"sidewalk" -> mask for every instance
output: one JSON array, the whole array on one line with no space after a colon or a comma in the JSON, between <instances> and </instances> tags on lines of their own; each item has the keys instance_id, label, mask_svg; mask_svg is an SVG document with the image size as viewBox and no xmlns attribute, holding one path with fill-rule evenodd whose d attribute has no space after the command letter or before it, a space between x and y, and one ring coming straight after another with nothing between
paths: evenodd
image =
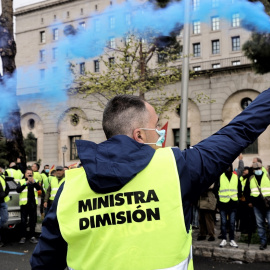
<instances>
[{"instance_id":1,"label":"sidewalk","mask_svg":"<svg viewBox=\"0 0 270 270\"><path fill-rule=\"evenodd\" d=\"M240 232L236 232L235 236L235 240L239 247L238 248L234 248L229 245L229 241L227 241L227 246L220 248L219 245L222 240L217 238L220 232L220 220L215 227L216 240L212 242L207 241L207 239L202 241L197 241L197 237L199 233L199 230L193 230L192 237L193 235L193 254L199 256L217 259L235 261L240 261L248 263L257 262L270 262L270 247L269 244L266 250L259 250L259 244L250 244L248 247L248 244L239 242L241 234Z\"/></svg>"},{"instance_id":2,"label":"sidewalk","mask_svg":"<svg viewBox=\"0 0 270 270\"><path fill-rule=\"evenodd\" d=\"M192 237L193 235L193 254L199 256L230 261L241 261L246 263L259 262L270 262L270 246L268 246L266 250L259 250L259 244L250 244L248 247L248 244L239 242L240 236L240 232L236 232L235 240L239 247L238 248L234 248L230 246L227 240L227 246L223 248L220 248L219 245L222 240L217 238L220 232L220 220L215 227L216 240L212 242L207 241L207 239L203 241L197 241L197 237L199 233L199 230L193 230ZM41 234L41 223L38 223L36 227L36 232Z\"/></svg>"}]
</instances>

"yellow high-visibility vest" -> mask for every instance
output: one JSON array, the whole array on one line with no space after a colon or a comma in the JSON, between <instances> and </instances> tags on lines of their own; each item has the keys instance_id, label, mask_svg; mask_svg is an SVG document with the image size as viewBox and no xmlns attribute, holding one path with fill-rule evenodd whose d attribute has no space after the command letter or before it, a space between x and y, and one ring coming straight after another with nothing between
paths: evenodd
<instances>
[{"instance_id":1,"label":"yellow high-visibility vest","mask_svg":"<svg viewBox=\"0 0 270 270\"><path fill-rule=\"evenodd\" d=\"M6 188L6 183L4 179L4 177L2 174L2 178L0 175L0 184L2 185L3 189L4 192ZM4 199L4 202L8 202L10 199L11 198L7 195Z\"/></svg>"},{"instance_id":2,"label":"yellow high-visibility vest","mask_svg":"<svg viewBox=\"0 0 270 270\"><path fill-rule=\"evenodd\" d=\"M59 188L61 185L65 180L65 178L61 179L60 183L58 179L56 178L58 177L52 177L51 180L51 191L50 198L48 199L53 200L54 200L55 197Z\"/></svg>"},{"instance_id":3,"label":"yellow high-visibility vest","mask_svg":"<svg viewBox=\"0 0 270 270\"><path fill-rule=\"evenodd\" d=\"M233 201L237 201L238 199L238 180L237 175L233 174L232 174L230 181L228 179L225 174L224 172L220 177L219 199L220 201L221 202L226 203L230 201L231 198Z\"/></svg>"},{"instance_id":4,"label":"yellow high-visibility vest","mask_svg":"<svg viewBox=\"0 0 270 270\"><path fill-rule=\"evenodd\" d=\"M19 205L26 205L28 201L28 187L26 186L24 190L20 193L19 198ZM34 187L34 192L36 204L38 205L38 193L36 189ZM20 184L23 185L27 184L25 179L21 179L23 180L20 180Z\"/></svg>"},{"instance_id":5,"label":"yellow high-visibility vest","mask_svg":"<svg viewBox=\"0 0 270 270\"><path fill-rule=\"evenodd\" d=\"M269 196L270 196L270 181L268 177L264 172L263 174L260 185L259 186L264 197ZM260 194L259 190L257 186L258 183L255 177L255 175L250 181L250 187L251 193L250 195L254 197L258 197Z\"/></svg>"},{"instance_id":6,"label":"yellow high-visibility vest","mask_svg":"<svg viewBox=\"0 0 270 270\"><path fill-rule=\"evenodd\" d=\"M118 191L105 194L97 194L90 188L83 168L73 169L66 172L66 181L58 201L57 214L61 234L68 245L67 262L69 269L80 270L87 270L91 269L100 270L131 270L170 269L189 270L193 269L192 250L191 246L192 242L191 230L187 234L182 204L179 176L174 155L170 147L157 150L147 167L136 175L133 179Z\"/></svg>"}]
</instances>

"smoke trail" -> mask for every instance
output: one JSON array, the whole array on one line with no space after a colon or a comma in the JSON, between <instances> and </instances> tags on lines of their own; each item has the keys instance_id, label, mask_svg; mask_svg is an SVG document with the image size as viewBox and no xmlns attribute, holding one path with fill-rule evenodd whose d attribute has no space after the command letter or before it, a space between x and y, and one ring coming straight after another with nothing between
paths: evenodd
<instances>
[{"instance_id":1,"label":"smoke trail","mask_svg":"<svg viewBox=\"0 0 270 270\"><path fill-rule=\"evenodd\" d=\"M152 28L157 35L168 35L176 24L184 24L184 1L171 3L164 9L158 9L148 2L141 4L134 0L110 6L101 13L94 13L86 24L86 29L77 31L77 34L65 36L57 42L57 59L44 70L40 70L40 66L37 58L37 64L32 66L19 67L17 71L18 79L18 95L21 97L26 94L27 99L43 99L57 102L61 102L67 99L66 90L72 83L73 78L69 68L69 61L76 62L83 62L87 59L101 55L109 39L123 37L128 31L135 31L142 34L148 28ZM218 6L213 7L212 0L200 0L200 6L195 9L191 8L190 20L189 23L196 19L202 22L209 22L211 16L216 15L230 22L233 14L238 13L241 19L246 25L250 25L258 31L265 32L270 32L270 21L268 15L265 14L263 5L259 2L252 3L245 0L220 0ZM4 106L0 107L0 120L4 118L9 110L13 106L14 102L8 92L8 87L1 86L0 93L0 99L6 101ZM52 50L52 44L44 48L48 52ZM11 81L6 81L5 86L11 85ZM62 27L58 29L64 31L64 23ZM113 20L113 26L109 21ZM48 64L51 59L47 59Z\"/></svg>"}]
</instances>

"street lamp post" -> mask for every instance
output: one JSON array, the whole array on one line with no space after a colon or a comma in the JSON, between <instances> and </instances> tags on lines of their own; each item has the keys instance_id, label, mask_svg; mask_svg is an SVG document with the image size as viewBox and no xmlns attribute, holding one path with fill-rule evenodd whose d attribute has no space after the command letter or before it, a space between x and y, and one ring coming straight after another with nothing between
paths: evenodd
<instances>
[{"instance_id":1,"label":"street lamp post","mask_svg":"<svg viewBox=\"0 0 270 270\"><path fill-rule=\"evenodd\" d=\"M66 152L68 148L66 146L66 145L62 147L63 159L63 168L65 165L65 152Z\"/></svg>"},{"instance_id":2,"label":"street lamp post","mask_svg":"<svg viewBox=\"0 0 270 270\"><path fill-rule=\"evenodd\" d=\"M190 0L185 0L185 4L184 17L185 20L183 38L183 57L182 72L181 93L181 101L180 116L181 120L180 125L180 133L179 148L182 150L186 148L187 146L187 123L188 101L188 95L189 73L189 60L190 26L189 20L190 12Z\"/></svg>"}]
</instances>

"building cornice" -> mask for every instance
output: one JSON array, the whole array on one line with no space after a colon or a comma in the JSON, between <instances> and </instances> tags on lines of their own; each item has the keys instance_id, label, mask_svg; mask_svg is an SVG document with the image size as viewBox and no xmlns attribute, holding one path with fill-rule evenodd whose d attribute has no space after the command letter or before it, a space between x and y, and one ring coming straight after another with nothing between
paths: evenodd
<instances>
[{"instance_id":1,"label":"building cornice","mask_svg":"<svg viewBox=\"0 0 270 270\"><path fill-rule=\"evenodd\" d=\"M14 16L18 17L19 16L38 11L50 8L52 7L61 5L77 1L78 0L56 0L54 1L47 1L44 3L39 3L22 7L15 10L17 11L14 12Z\"/></svg>"}]
</instances>

